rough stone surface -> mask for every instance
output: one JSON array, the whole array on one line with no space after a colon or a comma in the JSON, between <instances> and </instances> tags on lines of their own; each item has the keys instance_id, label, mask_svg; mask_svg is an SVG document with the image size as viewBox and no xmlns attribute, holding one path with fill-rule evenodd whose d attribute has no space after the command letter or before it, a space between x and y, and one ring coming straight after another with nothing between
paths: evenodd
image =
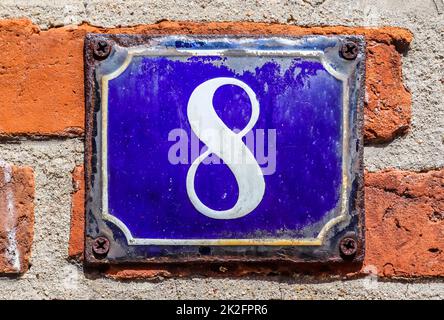
<instances>
[{"instance_id":1,"label":"rough stone surface","mask_svg":"<svg viewBox=\"0 0 444 320\"><path fill-rule=\"evenodd\" d=\"M377 268L378 275L387 276L444 276L444 169L422 173L416 173L405 171L391 171L371 173L366 175L366 187L365 191L366 203L366 257L365 264Z\"/></svg>"},{"instance_id":2,"label":"rough stone surface","mask_svg":"<svg viewBox=\"0 0 444 320\"><path fill-rule=\"evenodd\" d=\"M17 167L0 160L0 274L21 274L28 270L33 238L34 220L34 183L33 170L28 167Z\"/></svg>"},{"instance_id":3,"label":"rough stone surface","mask_svg":"<svg viewBox=\"0 0 444 320\"><path fill-rule=\"evenodd\" d=\"M410 93L404 88L402 81L400 52L404 52L412 40L412 34L407 30L395 28L303 27L278 24L250 23L192 23L162 22L157 24L115 29L102 29L84 25L77 28L59 28L41 31L28 20L0 20L0 37L3 42L0 58L7 61L0 76L4 79L0 91L8 98L3 103L0 115L5 119L0 125L0 135L48 135L69 136L82 134L84 127L83 40L86 32L162 34L241 34L297 36L311 34L364 34L369 42L366 85L365 138L367 142L391 141L398 134L405 133L410 124L411 104Z\"/></svg>"},{"instance_id":4,"label":"rough stone surface","mask_svg":"<svg viewBox=\"0 0 444 320\"><path fill-rule=\"evenodd\" d=\"M83 251L84 247L84 234L85 214L84 205L85 199L84 166L78 166L73 169L72 176L73 189L71 211L70 235L69 242L68 255L70 258L82 260Z\"/></svg>"}]
</instances>

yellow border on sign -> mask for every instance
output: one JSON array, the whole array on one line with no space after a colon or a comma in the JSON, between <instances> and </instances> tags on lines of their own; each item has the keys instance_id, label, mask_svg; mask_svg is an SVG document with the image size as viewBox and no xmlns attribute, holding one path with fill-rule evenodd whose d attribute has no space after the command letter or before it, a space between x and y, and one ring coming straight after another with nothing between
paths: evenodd
<instances>
[{"instance_id":1,"label":"yellow border on sign","mask_svg":"<svg viewBox=\"0 0 444 320\"><path fill-rule=\"evenodd\" d=\"M102 182L102 218L111 222L121 229L130 245L198 245L237 246L321 246L328 231L334 226L347 218L346 208L348 207L348 192L347 188L349 177L347 166L349 162L348 152L349 146L348 140L349 132L349 89L347 85L347 76L337 71L327 62L323 51L291 50L284 51L262 50L243 50L242 53L236 52L230 53L230 49L222 50L207 50L167 49L154 49L138 47L128 49L127 57L119 68L109 74L103 75L101 79L102 106L102 146L101 150L102 156L102 168L101 172ZM340 215L328 221L315 238L286 239L164 239L134 238L125 224L115 216L109 214L108 205L108 169L107 158L108 136L107 132L108 116L108 85L109 81L116 78L126 70L134 56L203 56L201 55L230 56L292 56L318 59L329 73L342 82L343 94L343 127L342 138L343 142L341 204Z\"/></svg>"}]
</instances>

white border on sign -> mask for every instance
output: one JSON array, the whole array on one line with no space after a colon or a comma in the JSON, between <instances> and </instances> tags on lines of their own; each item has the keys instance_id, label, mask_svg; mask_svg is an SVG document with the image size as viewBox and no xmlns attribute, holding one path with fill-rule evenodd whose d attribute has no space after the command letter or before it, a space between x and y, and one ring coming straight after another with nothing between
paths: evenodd
<instances>
[{"instance_id":1,"label":"white border on sign","mask_svg":"<svg viewBox=\"0 0 444 320\"><path fill-rule=\"evenodd\" d=\"M102 168L101 172L102 182L102 218L111 222L121 229L130 245L193 245L244 246L321 246L328 231L335 225L347 219L348 197L347 187L349 178L347 167L349 161L348 153L349 119L349 89L347 85L347 76L335 70L327 61L323 51L293 50L278 51L274 50L257 50L243 49L241 53L232 52L228 49L220 50L203 50L177 49L173 52L167 49L137 47L128 49L128 54L122 65L114 71L101 77L101 87L102 98L101 104L102 110ZM343 101L342 161L342 182L340 203L341 207L339 216L333 218L326 223L316 237L312 238L288 239L276 239L272 238L266 239L164 239L134 238L130 231L124 223L116 217L110 214L108 208L108 164L107 157L108 135L107 131L108 111L108 85L109 81L116 78L125 71L135 56L257 56L296 57L317 59L331 75L342 82L343 96Z\"/></svg>"}]
</instances>

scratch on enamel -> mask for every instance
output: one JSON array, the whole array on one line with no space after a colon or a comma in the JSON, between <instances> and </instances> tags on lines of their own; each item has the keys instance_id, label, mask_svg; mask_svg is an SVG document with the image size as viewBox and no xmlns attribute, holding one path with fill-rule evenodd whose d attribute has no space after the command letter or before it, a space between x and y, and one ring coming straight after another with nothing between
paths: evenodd
<instances>
[{"instance_id":1,"label":"scratch on enamel","mask_svg":"<svg viewBox=\"0 0 444 320\"><path fill-rule=\"evenodd\" d=\"M0 159L0 167L3 167L4 171L4 177L6 198L7 210L6 230L7 234L8 242L8 246L6 250L6 256L9 262L16 271L20 271L20 253L18 249L16 235L16 229L17 228L13 227L15 220L14 221L15 214L14 199L13 192L11 187L12 175L12 166Z\"/></svg>"}]
</instances>

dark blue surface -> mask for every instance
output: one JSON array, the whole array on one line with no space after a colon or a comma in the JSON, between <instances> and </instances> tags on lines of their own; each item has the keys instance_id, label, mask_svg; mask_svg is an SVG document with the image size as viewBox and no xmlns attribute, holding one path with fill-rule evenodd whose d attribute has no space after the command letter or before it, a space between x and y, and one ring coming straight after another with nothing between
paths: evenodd
<instances>
[{"instance_id":1,"label":"dark blue surface","mask_svg":"<svg viewBox=\"0 0 444 320\"><path fill-rule=\"evenodd\" d=\"M108 132L108 176L109 212L125 223L135 238L178 239L212 239L282 236L287 232L296 232L309 225L319 221L339 203L341 187L342 123L342 83L327 72L319 62L303 60L296 58L285 68L272 59L251 71L236 72L225 66L228 58L195 57L180 61L165 57L135 57L127 69L117 78L109 81ZM216 77L233 77L247 83L256 94L260 105L260 115L254 129L276 129L276 171L271 175L265 175L265 194L259 206L252 212L244 217L231 220L217 220L204 216L194 208L187 195L185 180L190 164L171 165L168 159L168 151L175 141L168 141L168 134L172 129L183 128L190 136L191 132L187 117L187 103L192 92L199 84ZM196 191L200 199L209 207L218 210L231 208L237 200L237 183L229 168L223 164L199 165L195 182ZM250 118L251 108L247 95L241 88L229 85L219 88L214 97L213 103L220 118L231 128L243 129Z\"/></svg>"}]
</instances>

